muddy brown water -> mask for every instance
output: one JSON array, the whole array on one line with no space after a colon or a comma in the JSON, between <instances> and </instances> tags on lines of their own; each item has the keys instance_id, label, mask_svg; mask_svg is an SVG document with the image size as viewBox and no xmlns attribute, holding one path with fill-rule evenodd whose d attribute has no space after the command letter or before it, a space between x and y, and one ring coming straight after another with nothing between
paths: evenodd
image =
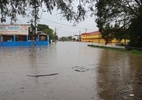
<instances>
[{"instance_id":1,"label":"muddy brown water","mask_svg":"<svg viewBox=\"0 0 142 100\"><path fill-rule=\"evenodd\" d=\"M74 42L57 42L56 44L54 43L48 46L34 47L0 47L0 100L142 100L142 56L141 56L110 50L96 48L92 48L87 46L88 43Z\"/></svg>"}]
</instances>

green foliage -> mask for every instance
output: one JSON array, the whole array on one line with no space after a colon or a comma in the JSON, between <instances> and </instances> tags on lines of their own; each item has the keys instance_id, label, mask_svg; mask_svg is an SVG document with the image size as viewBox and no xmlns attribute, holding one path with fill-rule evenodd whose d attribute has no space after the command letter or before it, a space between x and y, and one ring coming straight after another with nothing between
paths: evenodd
<instances>
[{"instance_id":1,"label":"green foliage","mask_svg":"<svg viewBox=\"0 0 142 100\"><path fill-rule=\"evenodd\" d=\"M107 42L108 36L110 40L114 39L114 38L118 40L119 42L123 39L125 39L125 40L129 38L128 33L127 33L125 28L121 28L118 24L116 24L113 26L108 23L107 25L106 23L106 25L102 32L101 31L102 37L103 38L104 38Z\"/></svg>"},{"instance_id":2,"label":"green foliage","mask_svg":"<svg viewBox=\"0 0 142 100\"><path fill-rule=\"evenodd\" d=\"M142 22L141 24L142 20L142 16L134 19L132 19L132 22L128 30L128 31L130 35L130 41L131 39L130 44L130 45L140 47L142 47Z\"/></svg>"},{"instance_id":3,"label":"green foliage","mask_svg":"<svg viewBox=\"0 0 142 100\"><path fill-rule=\"evenodd\" d=\"M112 26L110 26L109 22L105 27L101 33L102 33L102 38L106 39L106 37L111 35L113 33L111 32Z\"/></svg>"},{"instance_id":4,"label":"green foliage","mask_svg":"<svg viewBox=\"0 0 142 100\"><path fill-rule=\"evenodd\" d=\"M68 40L67 37L62 37L61 36L60 41L67 41Z\"/></svg>"},{"instance_id":5,"label":"green foliage","mask_svg":"<svg viewBox=\"0 0 142 100\"><path fill-rule=\"evenodd\" d=\"M122 48L118 48L105 46L94 45L92 44L87 46L92 47L100 48L104 49L115 50L123 52L126 50Z\"/></svg>"},{"instance_id":6,"label":"green foliage","mask_svg":"<svg viewBox=\"0 0 142 100\"><path fill-rule=\"evenodd\" d=\"M11 18L11 20L16 21L17 19L17 14L25 16L23 15L26 15L26 7L28 7L27 3L28 5L28 1L26 0L1 0L0 3L0 9L1 17L1 22L5 21L3 20L2 19L6 19L6 16L10 16Z\"/></svg>"},{"instance_id":7,"label":"green foliage","mask_svg":"<svg viewBox=\"0 0 142 100\"><path fill-rule=\"evenodd\" d=\"M100 32L102 33L104 37L111 34L111 37L114 38L114 37L120 40L124 38L126 38L130 37L130 44L134 46L141 46L142 48L142 38L141 34L142 34L141 30L142 24L141 25L142 19L141 21L142 15L142 0L78 0L30 0L1 0L0 3L1 22L5 21L6 17L6 16L10 16L12 20L16 21L18 19L16 18L17 14L19 14L25 16L26 14L26 9L31 7L32 11L31 16L36 16L38 19L38 14L39 8L43 6L43 3L46 7L46 11L49 13L52 13L53 9L57 8L57 9L63 17L65 17L68 21L73 20L77 22L78 22L85 19L86 15L87 14L91 12L91 16L96 15L97 17L96 22ZM51 34L51 30L43 30L46 32L48 31L48 34ZM34 11L35 5L37 8L37 12ZM56 33L53 37L57 38ZM130 33L128 37L126 33ZM116 27L115 25L116 24L120 27ZM77 3L76 4L76 5L73 4Z\"/></svg>"},{"instance_id":8,"label":"green foliage","mask_svg":"<svg viewBox=\"0 0 142 100\"><path fill-rule=\"evenodd\" d=\"M130 45L137 46L141 46L142 48L142 32L141 30L142 26L141 21L142 23L142 1L140 0L98 0L96 4L97 12L96 14L97 16L96 22L100 32L101 32L104 37L108 35L109 34L113 34L110 36L112 36L119 40L123 39L130 38ZM109 24L109 28L108 26Z\"/></svg>"},{"instance_id":9,"label":"green foliage","mask_svg":"<svg viewBox=\"0 0 142 100\"><path fill-rule=\"evenodd\" d=\"M78 1L74 0L1 0L0 3L0 12L2 16L2 19L7 19L6 18L6 16L10 16L11 18L11 20L16 21L17 19L17 14L23 15L23 16L27 15L27 10L31 10L31 11L30 15L35 16L38 18L39 17L38 12L40 7L41 8L44 4L46 8L46 10L47 12L51 14L52 14L53 9L55 9L55 8L59 11L61 12L59 13L69 21L70 20L74 20L76 21L83 20L85 16L86 12L86 10L84 6L85 3L89 3L95 0L80 0L78 4ZM76 6L74 5L75 1L78 5ZM35 11L34 7L37 7L37 10ZM2 22L4 20L1 20L1 21ZM36 16L35 14L36 11ZM75 7L77 8L74 8Z\"/></svg>"},{"instance_id":10,"label":"green foliage","mask_svg":"<svg viewBox=\"0 0 142 100\"><path fill-rule=\"evenodd\" d=\"M110 50L113 50L121 52L133 54L142 56L142 51L135 50L131 50L129 51L125 49L112 47L102 46L90 44L90 45L87 46L91 47L98 48Z\"/></svg>"},{"instance_id":11,"label":"green foliage","mask_svg":"<svg viewBox=\"0 0 142 100\"><path fill-rule=\"evenodd\" d=\"M51 29L44 29L43 32L47 34L48 35L49 35L50 40L53 39L53 30Z\"/></svg>"},{"instance_id":12,"label":"green foliage","mask_svg":"<svg viewBox=\"0 0 142 100\"><path fill-rule=\"evenodd\" d=\"M69 41L73 40L72 36L68 36L67 38Z\"/></svg>"},{"instance_id":13,"label":"green foliage","mask_svg":"<svg viewBox=\"0 0 142 100\"><path fill-rule=\"evenodd\" d=\"M41 31L47 34L48 36L49 34L49 38L53 40L57 40L58 38L57 34L55 33L54 32L51 28L48 27L50 26L43 24L38 24L37 29L39 31Z\"/></svg>"},{"instance_id":14,"label":"green foliage","mask_svg":"<svg viewBox=\"0 0 142 100\"><path fill-rule=\"evenodd\" d=\"M135 50L132 50L128 52L134 54L138 55L142 55L142 51Z\"/></svg>"},{"instance_id":15,"label":"green foliage","mask_svg":"<svg viewBox=\"0 0 142 100\"><path fill-rule=\"evenodd\" d=\"M71 36L64 37L64 36L60 38L60 41L72 41L73 39L73 37Z\"/></svg>"},{"instance_id":16,"label":"green foliage","mask_svg":"<svg viewBox=\"0 0 142 100\"><path fill-rule=\"evenodd\" d=\"M48 25L42 24L38 24L37 30L39 31L43 31L47 29L50 29Z\"/></svg>"}]
</instances>

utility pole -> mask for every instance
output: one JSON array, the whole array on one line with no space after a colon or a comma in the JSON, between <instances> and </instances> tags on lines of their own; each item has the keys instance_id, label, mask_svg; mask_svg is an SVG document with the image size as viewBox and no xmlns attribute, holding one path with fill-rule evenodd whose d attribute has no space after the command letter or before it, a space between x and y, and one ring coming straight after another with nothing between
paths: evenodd
<instances>
[{"instance_id":1,"label":"utility pole","mask_svg":"<svg viewBox=\"0 0 142 100\"><path fill-rule=\"evenodd\" d=\"M34 34L34 28L33 23L33 19L31 19L28 23L30 22L31 23L31 27L30 30L31 34Z\"/></svg>"},{"instance_id":2,"label":"utility pole","mask_svg":"<svg viewBox=\"0 0 142 100\"><path fill-rule=\"evenodd\" d=\"M37 30L37 7L39 6L36 5L36 1L34 7L35 12L33 13L35 13L34 16L34 25L35 23L34 27L35 25L34 34L36 34Z\"/></svg>"},{"instance_id":3,"label":"utility pole","mask_svg":"<svg viewBox=\"0 0 142 100\"><path fill-rule=\"evenodd\" d=\"M57 35L56 31L57 33L57 28L55 26L55 32L53 36L53 38L56 44L56 33Z\"/></svg>"},{"instance_id":4,"label":"utility pole","mask_svg":"<svg viewBox=\"0 0 142 100\"><path fill-rule=\"evenodd\" d=\"M34 8L33 6L34 10L34 25L35 29L34 30L34 34L38 33L37 32L37 22L38 12L39 8L38 10L39 5L38 0L34 0Z\"/></svg>"},{"instance_id":5,"label":"utility pole","mask_svg":"<svg viewBox=\"0 0 142 100\"><path fill-rule=\"evenodd\" d=\"M87 33L87 28L85 28L85 33Z\"/></svg>"},{"instance_id":6,"label":"utility pole","mask_svg":"<svg viewBox=\"0 0 142 100\"><path fill-rule=\"evenodd\" d=\"M37 5L37 0L35 0L34 5L33 9L34 7L34 25L33 36L33 40L36 40L37 36L36 37L37 31L37 14L38 16L37 11L38 9L36 8L40 6Z\"/></svg>"},{"instance_id":7,"label":"utility pole","mask_svg":"<svg viewBox=\"0 0 142 100\"><path fill-rule=\"evenodd\" d=\"M36 25L37 17L37 8L36 10L37 7L35 2L35 17L34 15L35 19L34 22L35 20L34 24L35 23L34 27L35 25L35 33L33 34L36 34L37 29Z\"/></svg>"},{"instance_id":8,"label":"utility pole","mask_svg":"<svg viewBox=\"0 0 142 100\"><path fill-rule=\"evenodd\" d=\"M78 36L80 42L81 40L81 31L79 31L79 35Z\"/></svg>"},{"instance_id":9,"label":"utility pole","mask_svg":"<svg viewBox=\"0 0 142 100\"><path fill-rule=\"evenodd\" d=\"M55 32L56 34L57 29L55 26Z\"/></svg>"}]
</instances>

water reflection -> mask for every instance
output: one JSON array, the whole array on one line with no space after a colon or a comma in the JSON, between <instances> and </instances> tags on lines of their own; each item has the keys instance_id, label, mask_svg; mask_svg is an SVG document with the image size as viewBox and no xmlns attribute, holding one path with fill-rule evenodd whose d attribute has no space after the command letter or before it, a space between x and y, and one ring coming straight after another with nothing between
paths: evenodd
<instances>
[{"instance_id":1,"label":"water reflection","mask_svg":"<svg viewBox=\"0 0 142 100\"><path fill-rule=\"evenodd\" d=\"M95 70L91 71L96 63L94 61L98 59L97 52L99 51L87 47L87 44L81 43L68 42L66 43L62 43L52 44L47 47L36 47L38 48L27 47L4 48L0 49L1 54L0 57L0 74L1 72L0 81L1 81L0 86L0 96L2 99L9 100L16 100L14 99L23 100L30 100L32 99L37 100L41 99L42 100L89 100L95 99L96 100L98 99L96 90L97 90L96 86L96 82L94 81L96 78L94 80L95 74ZM50 77L29 77L26 75L50 74L52 73L59 73L58 75ZM89 70L83 73L76 72L74 68L77 66L89 69Z\"/></svg>"},{"instance_id":2,"label":"water reflection","mask_svg":"<svg viewBox=\"0 0 142 100\"><path fill-rule=\"evenodd\" d=\"M30 99L37 100L96 100L141 100L141 86L142 82L141 80L142 70L141 66L142 64L141 59L142 57L115 51L95 48L91 48L87 46L87 43L73 42L59 42L48 46L36 47L8 47L0 48L0 96L2 100L32 100ZM30 77L27 75L38 75L51 74L53 73L57 73L59 74L54 76L34 77ZM134 94L134 96L130 96L130 94Z\"/></svg>"},{"instance_id":3,"label":"water reflection","mask_svg":"<svg viewBox=\"0 0 142 100\"><path fill-rule=\"evenodd\" d=\"M135 84L136 86L135 82L137 81L134 79L138 77L134 75L136 74L142 72L141 70L138 70L137 69L141 68L140 66L142 63L140 60L142 57L129 54L125 54L120 52L113 52L109 50L105 50L102 52L102 56L100 58L100 62L98 70L98 80L97 78L99 89L100 87L100 91L99 95L105 100L141 100L141 91L137 90ZM137 71L141 71L139 72ZM139 80L140 82L140 79Z\"/></svg>"}]
</instances>

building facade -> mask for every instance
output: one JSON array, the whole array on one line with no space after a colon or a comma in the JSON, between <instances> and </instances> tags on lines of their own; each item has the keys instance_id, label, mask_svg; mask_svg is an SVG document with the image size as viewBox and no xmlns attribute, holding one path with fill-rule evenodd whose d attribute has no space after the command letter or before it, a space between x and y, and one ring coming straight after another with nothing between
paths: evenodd
<instances>
[{"instance_id":1,"label":"building facade","mask_svg":"<svg viewBox=\"0 0 142 100\"><path fill-rule=\"evenodd\" d=\"M1 24L0 27L0 35L28 35L30 30L30 24L17 24L13 25L7 24Z\"/></svg>"},{"instance_id":2,"label":"building facade","mask_svg":"<svg viewBox=\"0 0 142 100\"><path fill-rule=\"evenodd\" d=\"M96 31L95 32L83 33L81 35L81 41L84 42L91 42L100 43L104 43L105 42L104 39L102 39L100 32Z\"/></svg>"},{"instance_id":3,"label":"building facade","mask_svg":"<svg viewBox=\"0 0 142 100\"><path fill-rule=\"evenodd\" d=\"M34 34L31 29L30 24L18 24L14 25L6 24L1 24L0 27L0 46L25 46L40 45L48 45L49 43L49 36L45 34Z\"/></svg>"},{"instance_id":4,"label":"building facade","mask_svg":"<svg viewBox=\"0 0 142 100\"><path fill-rule=\"evenodd\" d=\"M105 41L102 37L102 36L99 31L96 31L94 32L82 33L81 36L81 42L88 42L101 43L105 43ZM114 38L113 40L109 40L108 43L118 43L119 41L118 40ZM119 42L123 43L125 42L125 41L124 39Z\"/></svg>"}]
</instances>

